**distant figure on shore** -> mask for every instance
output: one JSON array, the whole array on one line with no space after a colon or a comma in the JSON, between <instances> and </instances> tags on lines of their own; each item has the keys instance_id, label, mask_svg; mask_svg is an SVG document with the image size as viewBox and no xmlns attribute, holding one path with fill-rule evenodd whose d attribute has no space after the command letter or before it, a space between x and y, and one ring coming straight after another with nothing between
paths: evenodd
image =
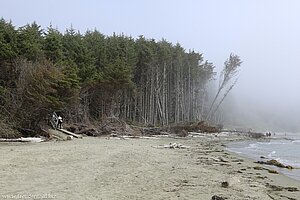
<instances>
[{"instance_id":1,"label":"distant figure on shore","mask_svg":"<svg viewBox=\"0 0 300 200\"><path fill-rule=\"evenodd\" d=\"M62 128L62 124L63 120L61 116L58 116L58 119L57 128L61 128L60 129Z\"/></svg>"},{"instance_id":2,"label":"distant figure on shore","mask_svg":"<svg viewBox=\"0 0 300 200\"><path fill-rule=\"evenodd\" d=\"M271 132L269 132L265 134L267 135L265 136L270 137L271 136Z\"/></svg>"}]
</instances>

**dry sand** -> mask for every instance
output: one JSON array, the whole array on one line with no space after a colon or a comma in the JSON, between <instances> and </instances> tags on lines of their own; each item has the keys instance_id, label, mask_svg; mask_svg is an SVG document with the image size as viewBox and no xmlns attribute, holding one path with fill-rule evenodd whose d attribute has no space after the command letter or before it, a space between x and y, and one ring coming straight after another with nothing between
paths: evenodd
<instances>
[{"instance_id":1,"label":"dry sand","mask_svg":"<svg viewBox=\"0 0 300 200\"><path fill-rule=\"evenodd\" d=\"M129 139L125 140L87 137L63 142L47 142L35 144L5 143L0 143L0 199L72 199L76 200L91 199L115 200L130 199L165 199L210 200L215 195L228 199L236 199L240 200L253 199L265 200L272 199L300 199L299 191L293 192L282 189L282 191L273 191L277 189L267 185L273 185L286 187L291 186L300 189L300 183L280 174L271 174L264 170L256 170L252 168L258 165L251 161L225 151L223 145L227 137L208 137L188 139L173 139L169 138L153 139ZM168 144L171 142L181 143L190 147L189 149L175 149L155 148L160 145ZM230 183L228 187L222 187L222 181Z\"/></svg>"}]
</instances>

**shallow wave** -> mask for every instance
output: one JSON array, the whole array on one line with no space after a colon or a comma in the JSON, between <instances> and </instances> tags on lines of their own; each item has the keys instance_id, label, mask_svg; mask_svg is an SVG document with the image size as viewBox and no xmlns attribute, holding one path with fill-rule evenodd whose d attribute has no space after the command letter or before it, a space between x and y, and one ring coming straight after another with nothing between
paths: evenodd
<instances>
[{"instance_id":1,"label":"shallow wave","mask_svg":"<svg viewBox=\"0 0 300 200\"><path fill-rule=\"evenodd\" d=\"M264 141L245 141L238 143L233 143L231 147L230 143L227 147L228 150L246 157L256 160L260 160L262 155L268 159L274 159L286 165L290 165L297 168L300 168L300 141L299 136L297 139L287 140L271 140L266 142ZM276 169L287 175L300 181L300 170L298 169L294 170L290 170L278 168Z\"/></svg>"},{"instance_id":2,"label":"shallow wave","mask_svg":"<svg viewBox=\"0 0 300 200\"><path fill-rule=\"evenodd\" d=\"M256 143L251 143L251 145L250 143L248 147L245 147L249 149L254 149L255 147L255 150L258 146L258 144Z\"/></svg>"},{"instance_id":3,"label":"shallow wave","mask_svg":"<svg viewBox=\"0 0 300 200\"><path fill-rule=\"evenodd\" d=\"M275 149L274 151L273 151L270 153L268 155L269 158L273 158L276 153Z\"/></svg>"},{"instance_id":4,"label":"shallow wave","mask_svg":"<svg viewBox=\"0 0 300 200\"><path fill-rule=\"evenodd\" d=\"M228 151L239 154L242 154L243 152L236 150L232 148L227 148Z\"/></svg>"}]
</instances>

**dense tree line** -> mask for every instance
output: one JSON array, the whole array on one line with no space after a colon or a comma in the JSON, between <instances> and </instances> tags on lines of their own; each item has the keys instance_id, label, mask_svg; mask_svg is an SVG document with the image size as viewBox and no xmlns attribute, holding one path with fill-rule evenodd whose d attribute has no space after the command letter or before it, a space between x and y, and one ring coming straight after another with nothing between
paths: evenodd
<instances>
[{"instance_id":1,"label":"dense tree line","mask_svg":"<svg viewBox=\"0 0 300 200\"><path fill-rule=\"evenodd\" d=\"M125 120L142 124L163 125L185 121L192 121L204 119L209 107L206 84L214 77L214 67L212 63L205 61L201 54L191 50L187 52L180 44L172 44L164 39L157 41L140 36L136 39L122 34L118 35L106 36L95 30L82 34L71 27L62 33L50 25L45 31L37 23L28 24L22 27L15 28L12 23L1 19L0 24L0 108L3 120L7 119L12 120L19 126L26 127L34 127L52 111L60 111L69 121L85 121L101 119L110 116L116 116Z\"/></svg>"}]
</instances>

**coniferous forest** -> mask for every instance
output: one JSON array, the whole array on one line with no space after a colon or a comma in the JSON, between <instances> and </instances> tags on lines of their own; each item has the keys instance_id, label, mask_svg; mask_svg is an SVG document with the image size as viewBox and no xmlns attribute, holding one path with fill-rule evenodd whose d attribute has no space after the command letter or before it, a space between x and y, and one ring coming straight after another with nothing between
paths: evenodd
<instances>
[{"instance_id":1,"label":"coniferous forest","mask_svg":"<svg viewBox=\"0 0 300 200\"><path fill-rule=\"evenodd\" d=\"M0 124L3 130L12 130L18 127L29 128L33 129L45 120L49 114L54 111L58 112L64 116L65 121L72 122L86 122L100 120L106 117L114 116L131 123L160 126L179 122L196 121L207 119L207 114L211 115L212 103L208 96L209 90L207 85L214 77L214 65L203 58L202 54L194 51L184 49L179 43L173 44L164 39L158 41L141 36L134 38L122 34L104 35L97 30L87 31L83 34L71 27L63 33L50 25L45 31L36 22L17 28L11 22L1 19L0 24ZM230 76L234 74L225 70L223 74L223 80L227 83ZM230 58L236 58L238 62L235 66L240 66L239 58L232 54ZM225 87L220 84L219 89ZM226 61L230 65L230 60Z\"/></svg>"}]
</instances>

